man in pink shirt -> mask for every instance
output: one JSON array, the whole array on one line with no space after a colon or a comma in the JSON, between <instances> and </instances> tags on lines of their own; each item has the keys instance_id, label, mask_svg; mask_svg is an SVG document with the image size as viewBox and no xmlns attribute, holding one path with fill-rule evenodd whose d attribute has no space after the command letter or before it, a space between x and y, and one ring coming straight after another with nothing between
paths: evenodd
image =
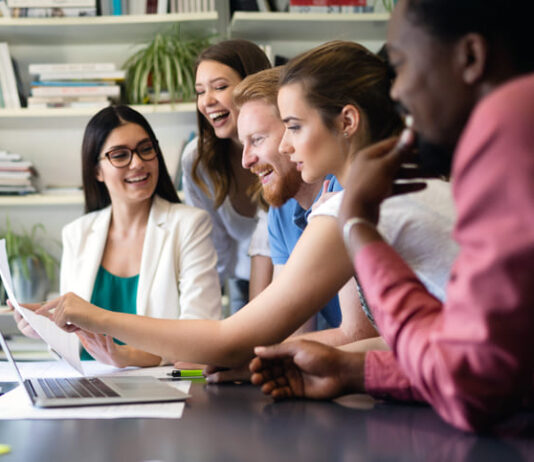
<instances>
[{"instance_id":1,"label":"man in pink shirt","mask_svg":"<svg viewBox=\"0 0 534 462\"><path fill-rule=\"evenodd\" d=\"M251 365L253 383L263 384L263 391L277 398L297 396L328 398L347 393L365 391L377 397L426 401L449 423L464 430L486 431L520 409L531 406L534 396L534 72L534 55L528 39L527 15L502 6L499 0L400 0L393 14L388 33L388 58L397 75L391 93L413 117L413 129L419 137L440 147L439 156L434 153L433 166L445 174L448 161L453 158L452 182L458 216L454 236L461 249L452 271L444 305L432 296L398 255L384 241L376 229L381 201L391 194L421 188L423 183L397 184L395 178L424 178L422 170L401 166L411 155L414 133L408 129L399 140L389 139L357 154L338 219L361 284L380 331L392 351L352 353L309 342L296 342L259 349Z\"/></svg>"}]
</instances>

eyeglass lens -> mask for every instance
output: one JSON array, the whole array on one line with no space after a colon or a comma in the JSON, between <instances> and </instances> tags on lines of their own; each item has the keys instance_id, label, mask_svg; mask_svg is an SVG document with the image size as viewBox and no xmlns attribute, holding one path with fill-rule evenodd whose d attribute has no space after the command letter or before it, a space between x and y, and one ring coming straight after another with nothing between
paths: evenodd
<instances>
[{"instance_id":1,"label":"eyeglass lens","mask_svg":"<svg viewBox=\"0 0 534 462\"><path fill-rule=\"evenodd\" d=\"M146 141L137 146L133 151L128 148L121 148L108 152L107 156L112 164L117 167L124 167L130 164L133 157L133 154L135 151L142 160L147 161L154 159L156 155L156 151L154 146L151 141Z\"/></svg>"}]
</instances>

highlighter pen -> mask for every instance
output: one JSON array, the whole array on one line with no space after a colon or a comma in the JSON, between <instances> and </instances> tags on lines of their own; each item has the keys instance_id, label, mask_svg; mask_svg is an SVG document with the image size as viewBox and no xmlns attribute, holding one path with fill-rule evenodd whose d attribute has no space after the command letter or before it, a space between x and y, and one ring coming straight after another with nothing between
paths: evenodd
<instances>
[{"instance_id":1,"label":"highlighter pen","mask_svg":"<svg viewBox=\"0 0 534 462\"><path fill-rule=\"evenodd\" d=\"M172 377L201 377L203 376L202 372L204 372L200 369L174 369L170 373L166 374Z\"/></svg>"}]
</instances>

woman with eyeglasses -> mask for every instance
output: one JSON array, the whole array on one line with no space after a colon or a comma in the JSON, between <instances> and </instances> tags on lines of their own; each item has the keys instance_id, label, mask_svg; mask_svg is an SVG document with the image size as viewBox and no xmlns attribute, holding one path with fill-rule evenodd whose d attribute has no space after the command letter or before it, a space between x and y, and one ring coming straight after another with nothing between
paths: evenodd
<instances>
[{"instance_id":1,"label":"woman with eyeglasses","mask_svg":"<svg viewBox=\"0 0 534 462\"><path fill-rule=\"evenodd\" d=\"M65 227L62 234L63 248L60 275L60 293L73 292L95 305L113 311L161 318L188 319L219 319L221 314L220 288L216 267L217 257L210 235L212 226L208 214L201 210L181 204L168 173L155 134L146 119L136 111L126 106L110 106L97 113L89 122L85 130L82 147L82 172L86 214ZM120 367L133 366L153 366L161 363L163 358L132 347L115 343L111 337L79 331L78 335L86 351L97 360ZM34 334L29 326L18 317L19 328L26 334ZM90 358L86 352L82 352L82 359Z\"/></svg>"}]
</instances>

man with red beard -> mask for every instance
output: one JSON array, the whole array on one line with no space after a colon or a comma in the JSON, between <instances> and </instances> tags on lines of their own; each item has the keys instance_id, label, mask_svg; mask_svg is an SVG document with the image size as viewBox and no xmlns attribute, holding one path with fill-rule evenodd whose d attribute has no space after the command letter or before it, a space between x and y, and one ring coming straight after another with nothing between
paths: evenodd
<instances>
[{"instance_id":1,"label":"man with red beard","mask_svg":"<svg viewBox=\"0 0 534 462\"><path fill-rule=\"evenodd\" d=\"M287 260L307 224L307 217L313 204L321 196L322 182L310 184L304 182L294 163L290 161L289 157L280 153L278 149L285 127L279 116L277 105L278 80L280 72L279 67L259 72L244 79L234 90L234 102L240 110L238 121L238 134L243 147L242 165L260 178L263 196L270 206L267 223L261 220L252 239L253 243L258 234L268 234L270 254L274 268L274 278ZM337 295L325 306L317 320L317 327L309 323L304 330L327 327L338 327L341 321L341 314ZM328 192L338 191L342 189L335 177L330 177L323 191Z\"/></svg>"}]
</instances>

